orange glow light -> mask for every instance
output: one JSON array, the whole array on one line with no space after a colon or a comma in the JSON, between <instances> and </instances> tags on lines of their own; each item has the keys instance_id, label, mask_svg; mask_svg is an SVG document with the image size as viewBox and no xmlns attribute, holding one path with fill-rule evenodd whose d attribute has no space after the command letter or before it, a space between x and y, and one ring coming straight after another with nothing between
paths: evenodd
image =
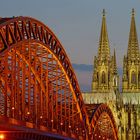
<instances>
[{"instance_id":1,"label":"orange glow light","mask_svg":"<svg viewBox=\"0 0 140 140\"><path fill-rule=\"evenodd\" d=\"M5 138L4 134L0 134L0 140L3 140Z\"/></svg>"}]
</instances>

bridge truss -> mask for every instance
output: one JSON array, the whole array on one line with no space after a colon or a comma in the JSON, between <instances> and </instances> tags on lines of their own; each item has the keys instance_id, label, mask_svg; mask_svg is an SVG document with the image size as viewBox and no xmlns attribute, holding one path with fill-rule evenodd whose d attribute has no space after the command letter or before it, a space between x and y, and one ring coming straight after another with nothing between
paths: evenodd
<instances>
[{"instance_id":1,"label":"bridge truss","mask_svg":"<svg viewBox=\"0 0 140 140\"><path fill-rule=\"evenodd\" d=\"M28 128L32 128L36 130L44 130L44 133L52 133L67 137L74 139L93 139L94 135L93 127L98 131L100 127L99 122L106 119L103 117L107 117L111 124L110 131L113 139L118 140L116 128L113 116L110 116L112 112L107 112L105 111L103 115L101 115L102 109L106 109L109 107L98 109L96 112L96 117L92 116L92 121L90 121L85 105L83 101L81 92L76 77L69 59L64 49L59 41L52 31L45 25L39 21L32 18L26 17L14 17L12 18L1 18L0 21L0 116L3 118L8 119L7 123L13 126L25 126ZM2 121L0 121L0 129L3 129Z\"/></svg>"}]
</instances>

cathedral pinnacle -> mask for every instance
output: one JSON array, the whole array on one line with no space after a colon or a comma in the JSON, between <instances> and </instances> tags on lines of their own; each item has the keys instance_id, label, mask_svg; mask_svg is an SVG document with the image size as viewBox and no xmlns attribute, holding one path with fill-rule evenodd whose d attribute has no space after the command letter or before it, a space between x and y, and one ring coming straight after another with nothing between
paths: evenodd
<instances>
[{"instance_id":1,"label":"cathedral pinnacle","mask_svg":"<svg viewBox=\"0 0 140 140\"><path fill-rule=\"evenodd\" d=\"M135 12L133 8L132 11L131 23L130 28L129 38L128 47L128 54L127 55L129 59L134 59L139 57L139 48L137 34L135 22Z\"/></svg>"},{"instance_id":2,"label":"cathedral pinnacle","mask_svg":"<svg viewBox=\"0 0 140 140\"><path fill-rule=\"evenodd\" d=\"M106 13L104 8L103 11L103 16L105 16L105 12Z\"/></svg>"},{"instance_id":3,"label":"cathedral pinnacle","mask_svg":"<svg viewBox=\"0 0 140 140\"><path fill-rule=\"evenodd\" d=\"M132 16L135 16L135 11L133 7L132 12Z\"/></svg>"},{"instance_id":4,"label":"cathedral pinnacle","mask_svg":"<svg viewBox=\"0 0 140 140\"><path fill-rule=\"evenodd\" d=\"M109 59L110 56L110 52L109 43L107 30L106 21L105 13L105 9L103 9L102 25L101 28L100 39L98 53L99 59L103 59L101 60L105 59Z\"/></svg>"},{"instance_id":5,"label":"cathedral pinnacle","mask_svg":"<svg viewBox=\"0 0 140 140\"><path fill-rule=\"evenodd\" d=\"M117 69L116 58L116 53L114 48L114 54L113 58L114 68L114 73L116 74L117 73Z\"/></svg>"}]
</instances>

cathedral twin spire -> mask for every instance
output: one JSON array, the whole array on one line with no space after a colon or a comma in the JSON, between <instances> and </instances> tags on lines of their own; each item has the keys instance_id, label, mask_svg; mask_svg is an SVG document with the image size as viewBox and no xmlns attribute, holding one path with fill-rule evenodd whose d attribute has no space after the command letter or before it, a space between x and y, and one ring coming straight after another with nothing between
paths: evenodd
<instances>
[{"instance_id":1,"label":"cathedral twin spire","mask_svg":"<svg viewBox=\"0 0 140 140\"><path fill-rule=\"evenodd\" d=\"M106 22L105 10L103 10L102 23L101 27L101 31L100 35L98 53L98 57L95 57L94 64L93 78L92 85L92 91L95 92L108 92L113 89L118 89L118 80L119 82L117 71L116 56L115 51L114 49L114 54L111 58L110 53L109 41L108 36ZM125 92L139 92L140 86L140 58L138 41L136 28L135 21L135 13L133 8L132 11L130 30L129 36L128 47L127 56L124 56L123 75L122 84L122 91Z\"/></svg>"},{"instance_id":2,"label":"cathedral twin spire","mask_svg":"<svg viewBox=\"0 0 140 140\"><path fill-rule=\"evenodd\" d=\"M130 27L129 40L128 45L128 49L127 56L124 56L123 69L122 90L124 92L140 92L140 60L139 47L137 34L135 22L135 13L133 8L132 10L131 23Z\"/></svg>"},{"instance_id":3,"label":"cathedral twin spire","mask_svg":"<svg viewBox=\"0 0 140 140\"><path fill-rule=\"evenodd\" d=\"M109 59L110 55L109 41L108 36L106 22L105 11L103 8L102 26L101 28L100 39L99 46L98 55L100 59Z\"/></svg>"},{"instance_id":4,"label":"cathedral twin spire","mask_svg":"<svg viewBox=\"0 0 140 140\"><path fill-rule=\"evenodd\" d=\"M105 10L103 10L102 22L101 29L100 37L99 41L98 56L99 57L95 57L94 64L93 80L92 83L92 91L95 92L110 92L111 89L114 88L116 89L118 85L117 67L116 64L116 55L114 50L114 56L111 57L110 55L110 51L108 35L107 29L106 22Z\"/></svg>"},{"instance_id":5,"label":"cathedral twin spire","mask_svg":"<svg viewBox=\"0 0 140 140\"><path fill-rule=\"evenodd\" d=\"M132 14L131 21L130 32L129 36L128 49L127 55L128 59L132 59L139 58L139 48L137 34L135 22L135 12L133 8L132 10Z\"/></svg>"}]
</instances>

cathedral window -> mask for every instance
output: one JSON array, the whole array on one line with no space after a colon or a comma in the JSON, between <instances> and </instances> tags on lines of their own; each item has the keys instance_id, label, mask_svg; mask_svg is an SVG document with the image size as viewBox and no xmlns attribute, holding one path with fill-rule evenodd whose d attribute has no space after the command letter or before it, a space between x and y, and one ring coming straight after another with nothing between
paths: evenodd
<instances>
[{"instance_id":1,"label":"cathedral window","mask_svg":"<svg viewBox=\"0 0 140 140\"><path fill-rule=\"evenodd\" d=\"M138 78L138 82L140 82L140 73L139 71Z\"/></svg>"},{"instance_id":2,"label":"cathedral window","mask_svg":"<svg viewBox=\"0 0 140 140\"><path fill-rule=\"evenodd\" d=\"M105 72L103 70L102 75L102 83L105 84Z\"/></svg>"},{"instance_id":3,"label":"cathedral window","mask_svg":"<svg viewBox=\"0 0 140 140\"><path fill-rule=\"evenodd\" d=\"M132 71L131 78L131 82L132 84L136 84L136 75L134 71Z\"/></svg>"},{"instance_id":4,"label":"cathedral window","mask_svg":"<svg viewBox=\"0 0 140 140\"><path fill-rule=\"evenodd\" d=\"M98 72L97 73L97 81L99 79Z\"/></svg>"},{"instance_id":5,"label":"cathedral window","mask_svg":"<svg viewBox=\"0 0 140 140\"><path fill-rule=\"evenodd\" d=\"M117 86L117 80L115 76L113 80L114 82L114 84L112 85Z\"/></svg>"}]
</instances>

